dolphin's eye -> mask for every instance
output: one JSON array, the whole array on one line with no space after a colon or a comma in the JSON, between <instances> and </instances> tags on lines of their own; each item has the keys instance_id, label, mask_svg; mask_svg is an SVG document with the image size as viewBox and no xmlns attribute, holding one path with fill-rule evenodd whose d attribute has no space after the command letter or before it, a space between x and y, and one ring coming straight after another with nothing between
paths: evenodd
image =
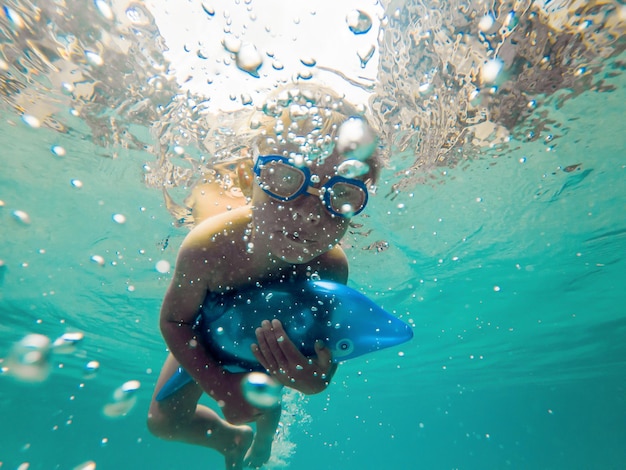
<instances>
[{"instance_id":1,"label":"dolphin's eye","mask_svg":"<svg viewBox=\"0 0 626 470\"><path fill-rule=\"evenodd\" d=\"M353 352L354 350L354 345L353 341L347 338L344 338L337 341L335 349L335 356L339 357L343 357Z\"/></svg>"}]
</instances>

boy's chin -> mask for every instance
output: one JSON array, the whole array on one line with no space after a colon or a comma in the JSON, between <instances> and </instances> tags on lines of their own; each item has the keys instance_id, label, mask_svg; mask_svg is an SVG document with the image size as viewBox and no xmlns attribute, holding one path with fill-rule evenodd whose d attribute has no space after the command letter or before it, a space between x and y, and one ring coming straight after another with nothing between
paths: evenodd
<instances>
[{"instance_id":1,"label":"boy's chin","mask_svg":"<svg viewBox=\"0 0 626 470\"><path fill-rule=\"evenodd\" d=\"M318 253L316 249L315 252L311 252L300 250L293 250L285 249L280 252L274 255L285 262L292 264L303 264L309 262L320 255L322 253Z\"/></svg>"}]
</instances>

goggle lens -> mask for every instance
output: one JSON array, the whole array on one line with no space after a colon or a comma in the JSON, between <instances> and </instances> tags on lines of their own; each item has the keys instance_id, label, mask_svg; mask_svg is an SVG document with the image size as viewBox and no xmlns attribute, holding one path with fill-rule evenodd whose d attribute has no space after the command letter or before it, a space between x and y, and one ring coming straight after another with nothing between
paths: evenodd
<instances>
[{"instance_id":1,"label":"goggle lens","mask_svg":"<svg viewBox=\"0 0 626 470\"><path fill-rule=\"evenodd\" d=\"M297 194L306 182L306 176L304 172L295 167L283 163L275 160L266 163L260 166L259 177L261 186L265 192L273 196L281 199L288 200Z\"/></svg>"},{"instance_id":2,"label":"goggle lens","mask_svg":"<svg viewBox=\"0 0 626 470\"><path fill-rule=\"evenodd\" d=\"M366 194L361 187L355 185L347 182L340 181L333 184L331 187L327 189L328 195L327 200L332 212L349 217L359 212L364 208L366 201Z\"/></svg>"},{"instance_id":3,"label":"goggle lens","mask_svg":"<svg viewBox=\"0 0 626 470\"><path fill-rule=\"evenodd\" d=\"M361 212L367 203L368 196L365 184L360 181L338 176L332 178L318 190L313 188L310 179L310 174L308 168L299 168L295 166L285 157L271 155L267 156L259 156L254 168L258 184L265 193L274 198L284 201L289 201L307 193L315 195L319 194L327 210L332 214L342 217L351 217Z\"/></svg>"}]
</instances>

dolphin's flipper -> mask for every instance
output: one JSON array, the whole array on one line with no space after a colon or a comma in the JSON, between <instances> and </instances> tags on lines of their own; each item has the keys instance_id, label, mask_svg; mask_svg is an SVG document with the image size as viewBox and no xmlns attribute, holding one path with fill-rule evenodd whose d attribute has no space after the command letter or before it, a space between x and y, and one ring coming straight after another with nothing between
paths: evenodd
<instances>
[{"instance_id":1,"label":"dolphin's flipper","mask_svg":"<svg viewBox=\"0 0 626 470\"><path fill-rule=\"evenodd\" d=\"M171 378L165 383L156 396L156 401L161 401L167 398L177 392L182 388L189 383L193 381L193 379L182 367L178 367L177 371L173 374Z\"/></svg>"}]
</instances>

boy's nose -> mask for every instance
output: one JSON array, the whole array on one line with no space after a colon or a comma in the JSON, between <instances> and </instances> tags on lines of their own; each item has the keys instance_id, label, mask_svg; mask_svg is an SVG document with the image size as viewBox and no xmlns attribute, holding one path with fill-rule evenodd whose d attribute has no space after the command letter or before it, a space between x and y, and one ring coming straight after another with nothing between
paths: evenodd
<instances>
[{"instance_id":1,"label":"boy's nose","mask_svg":"<svg viewBox=\"0 0 626 470\"><path fill-rule=\"evenodd\" d=\"M293 213L292 217L294 221L302 221L306 225L317 225L321 218L320 212L315 210L311 211L298 210Z\"/></svg>"},{"instance_id":2,"label":"boy's nose","mask_svg":"<svg viewBox=\"0 0 626 470\"><path fill-rule=\"evenodd\" d=\"M303 198L295 211L294 210L293 216L294 220L302 220L310 224L317 224L321 219L321 213L323 209L321 200L317 197L307 195L308 197Z\"/></svg>"},{"instance_id":3,"label":"boy's nose","mask_svg":"<svg viewBox=\"0 0 626 470\"><path fill-rule=\"evenodd\" d=\"M306 221L312 224L318 224L321 217L319 213L316 213L310 212L305 218Z\"/></svg>"}]
</instances>

